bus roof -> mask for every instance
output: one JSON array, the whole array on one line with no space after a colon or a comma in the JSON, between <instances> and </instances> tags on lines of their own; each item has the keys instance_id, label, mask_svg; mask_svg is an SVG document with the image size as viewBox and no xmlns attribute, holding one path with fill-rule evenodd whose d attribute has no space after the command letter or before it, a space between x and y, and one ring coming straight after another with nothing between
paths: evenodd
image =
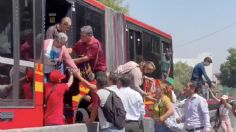
<instances>
[{"instance_id":1,"label":"bus roof","mask_svg":"<svg viewBox=\"0 0 236 132\"><path fill-rule=\"evenodd\" d=\"M172 36L171 35L164 32L154 27L144 23L131 17L127 15L123 15L125 16L125 20L126 20L137 25L146 29L153 32L158 34L169 39L172 39ZM100 2L96 0L83 0L86 2L102 10L105 10L106 8L106 6Z\"/></svg>"}]
</instances>

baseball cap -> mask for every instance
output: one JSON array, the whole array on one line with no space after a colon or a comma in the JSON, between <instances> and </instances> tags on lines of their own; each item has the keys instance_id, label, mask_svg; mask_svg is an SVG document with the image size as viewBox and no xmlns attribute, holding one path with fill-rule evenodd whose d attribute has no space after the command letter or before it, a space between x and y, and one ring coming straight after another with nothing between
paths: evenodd
<instances>
[{"instance_id":1,"label":"baseball cap","mask_svg":"<svg viewBox=\"0 0 236 132\"><path fill-rule=\"evenodd\" d=\"M173 78L169 77L167 77L166 80L170 85L173 85L175 82Z\"/></svg>"},{"instance_id":2,"label":"baseball cap","mask_svg":"<svg viewBox=\"0 0 236 132\"><path fill-rule=\"evenodd\" d=\"M53 70L50 74L50 81L53 82L58 82L66 77L65 76L60 70Z\"/></svg>"}]
</instances>

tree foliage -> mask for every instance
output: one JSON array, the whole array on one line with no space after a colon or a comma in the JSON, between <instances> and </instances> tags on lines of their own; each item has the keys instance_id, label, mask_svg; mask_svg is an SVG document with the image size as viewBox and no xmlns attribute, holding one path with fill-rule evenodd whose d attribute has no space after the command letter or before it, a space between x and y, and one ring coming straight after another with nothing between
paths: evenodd
<instances>
[{"instance_id":1,"label":"tree foliage","mask_svg":"<svg viewBox=\"0 0 236 132\"><path fill-rule=\"evenodd\" d=\"M175 64L174 67L174 76L175 82L174 86L177 91L181 91L187 83L191 79L191 75L192 73L193 67L190 66L185 63L179 62Z\"/></svg>"},{"instance_id":2,"label":"tree foliage","mask_svg":"<svg viewBox=\"0 0 236 132\"><path fill-rule=\"evenodd\" d=\"M122 5L124 1L125 0L97 0L99 1L106 5L107 6L118 12L123 13L128 13L128 6L127 5L125 6Z\"/></svg>"},{"instance_id":3,"label":"tree foliage","mask_svg":"<svg viewBox=\"0 0 236 132\"><path fill-rule=\"evenodd\" d=\"M229 56L227 57L227 61L222 64L221 65L220 70L221 72L218 78L221 82L222 85L224 86L236 88L236 49L232 48L231 48L227 51L229 52Z\"/></svg>"}]
</instances>

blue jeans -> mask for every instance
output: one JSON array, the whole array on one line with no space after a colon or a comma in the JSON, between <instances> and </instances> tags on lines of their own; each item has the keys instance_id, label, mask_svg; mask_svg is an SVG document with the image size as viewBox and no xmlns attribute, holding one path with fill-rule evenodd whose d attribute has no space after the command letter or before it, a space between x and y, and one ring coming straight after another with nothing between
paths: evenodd
<instances>
[{"instance_id":1,"label":"blue jeans","mask_svg":"<svg viewBox=\"0 0 236 132\"><path fill-rule=\"evenodd\" d=\"M170 129L163 124L161 124L155 123L155 132L172 132Z\"/></svg>"},{"instance_id":2,"label":"blue jeans","mask_svg":"<svg viewBox=\"0 0 236 132\"><path fill-rule=\"evenodd\" d=\"M111 127L103 129L99 129L101 130L98 132L125 132L125 128L124 128L120 130L113 126L111 126Z\"/></svg>"}]
</instances>

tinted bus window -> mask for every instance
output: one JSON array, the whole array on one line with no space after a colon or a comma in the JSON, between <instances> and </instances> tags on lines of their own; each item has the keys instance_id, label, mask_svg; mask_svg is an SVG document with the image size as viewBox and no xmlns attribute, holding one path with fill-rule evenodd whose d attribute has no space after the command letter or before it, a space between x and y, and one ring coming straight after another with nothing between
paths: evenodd
<instances>
[{"instance_id":1,"label":"tinted bus window","mask_svg":"<svg viewBox=\"0 0 236 132\"><path fill-rule=\"evenodd\" d=\"M8 1L0 1L0 19L1 19L0 24L0 38L1 42L0 47L0 55L1 57L5 57L12 58L13 56L13 47L12 40L13 42L12 35L12 5L12 1L10 0L6 0Z\"/></svg>"},{"instance_id":2,"label":"tinted bus window","mask_svg":"<svg viewBox=\"0 0 236 132\"><path fill-rule=\"evenodd\" d=\"M129 30L128 35L128 43L129 51L128 49L129 60L132 60L132 62L135 58L135 53L134 48L135 50L134 39L134 31L133 30Z\"/></svg>"},{"instance_id":3,"label":"tinted bus window","mask_svg":"<svg viewBox=\"0 0 236 132\"><path fill-rule=\"evenodd\" d=\"M102 41L103 47L104 49L105 47L105 38L104 19L104 14L101 12L94 9L89 9L91 8L77 3L76 6L76 23L77 21L76 30L77 30L76 33L77 42L80 38L80 28L86 25L88 25L92 26L94 35L101 43Z\"/></svg>"},{"instance_id":4,"label":"tinted bus window","mask_svg":"<svg viewBox=\"0 0 236 132\"><path fill-rule=\"evenodd\" d=\"M173 77L173 54L172 47L170 42L163 41L161 42L162 44L162 51L161 58L163 63L162 64L161 68L165 71L166 71L168 67L170 68L169 71L169 76L172 77Z\"/></svg>"},{"instance_id":5,"label":"tinted bus window","mask_svg":"<svg viewBox=\"0 0 236 132\"><path fill-rule=\"evenodd\" d=\"M32 0L19 0L22 1L18 4L20 4L20 10L19 14L20 22L20 59L25 60L33 60L34 56L34 52L33 37L33 7Z\"/></svg>"},{"instance_id":6,"label":"tinted bus window","mask_svg":"<svg viewBox=\"0 0 236 132\"><path fill-rule=\"evenodd\" d=\"M140 32L136 31L135 34L135 40L136 52L136 56L142 56L143 54L143 49L142 40L142 36Z\"/></svg>"},{"instance_id":7,"label":"tinted bus window","mask_svg":"<svg viewBox=\"0 0 236 132\"><path fill-rule=\"evenodd\" d=\"M146 53L150 53L151 50L152 52L152 36L149 34L145 32L143 34L143 50L144 54L143 55L145 58L146 54Z\"/></svg>"},{"instance_id":8,"label":"tinted bus window","mask_svg":"<svg viewBox=\"0 0 236 132\"><path fill-rule=\"evenodd\" d=\"M18 82L20 90L19 91L19 99L22 99L19 105L27 106L33 104L33 97L34 87L33 83L34 75L34 39L33 34L34 30L33 25L33 1L31 0L20 0L19 5L19 14L20 38L20 59L19 66L20 64L19 71L19 82Z\"/></svg>"},{"instance_id":9,"label":"tinted bus window","mask_svg":"<svg viewBox=\"0 0 236 132\"><path fill-rule=\"evenodd\" d=\"M145 32L143 34L143 54L144 60L149 61L155 62L154 63L157 68L152 74L151 74L147 76L151 76L155 78L160 78L161 76L161 71L159 67L160 65L160 45L158 41L158 38L153 35L149 34Z\"/></svg>"},{"instance_id":10,"label":"tinted bus window","mask_svg":"<svg viewBox=\"0 0 236 132\"><path fill-rule=\"evenodd\" d=\"M0 107L25 106L33 106L33 87L34 65L33 60L34 62L33 31L33 0L20 0L13 3L9 0L2 3L5 8L0 8L4 10L0 12L0 19L4 21L1 23L0 32L0 38L4 38L0 41L4 43L4 47L0 53L0 67L1 65L0 72L1 81L0 84Z\"/></svg>"},{"instance_id":11,"label":"tinted bus window","mask_svg":"<svg viewBox=\"0 0 236 132\"><path fill-rule=\"evenodd\" d=\"M12 81L12 76L9 74L12 73L12 69L14 64L13 57L13 39L12 28L13 24L12 15L13 14L12 9L12 1L10 0L6 0L8 1L0 1L0 43L1 41L0 48L0 107L5 105L9 100L7 100L12 98L12 86L13 88Z\"/></svg>"},{"instance_id":12,"label":"tinted bus window","mask_svg":"<svg viewBox=\"0 0 236 132\"><path fill-rule=\"evenodd\" d=\"M152 45L153 49L153 52L160 54L161 49L160 40L158 37L154 37L153 40L153 47Z\"/></svg>"}]
</instances>

